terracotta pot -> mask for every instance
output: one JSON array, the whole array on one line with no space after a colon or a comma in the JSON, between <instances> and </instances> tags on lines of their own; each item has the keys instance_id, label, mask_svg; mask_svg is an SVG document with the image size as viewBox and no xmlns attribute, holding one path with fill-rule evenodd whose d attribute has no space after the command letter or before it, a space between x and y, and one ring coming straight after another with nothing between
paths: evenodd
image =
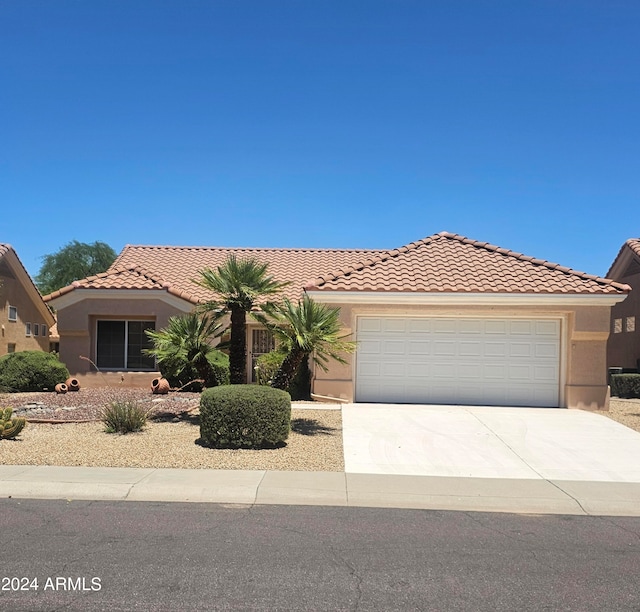
<instances>
[{"instance_id":1,"label":"terracotta pot","mask_svg":"<svg viewBox=\"0 0 640 612\"><path fill-rule=\"evenodd\" d=\"M68 387L67 389L67 385L64 383L57 383L55 387L55 392L58 394L63 394L67 393Z\"/></svg>"},{"instance_id":2,"label":"terracotta pot","mask_svg":"<svg viewBox=\"0 0 640 612\"><path fill-rule=\"evenodd\" d=\"M80 383L79 382L76 378L71 377L66 380L66 384L68 391L74 392L79 391L80 387Z\"/></svg>"},{"instance_id":3,"label":"terracotta pot","mask_svg":"<svg viewBox=\"0 0 640 612\"><path fill-rule=\"evenodd\" d=\"M157 394L166 394L170 391L170 386L168 380L164 378L157 378L152 381L151 385L152 393Z\"/></svg>"}]
</instances>

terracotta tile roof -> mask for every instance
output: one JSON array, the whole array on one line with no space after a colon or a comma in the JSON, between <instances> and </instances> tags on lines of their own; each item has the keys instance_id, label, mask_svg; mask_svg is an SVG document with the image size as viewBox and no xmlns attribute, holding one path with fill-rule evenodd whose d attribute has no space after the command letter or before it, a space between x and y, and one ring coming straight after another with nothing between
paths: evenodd
<instances>
[{"instance_id":1,"label":"terracotta tile roof","mask_svg":"<svg viewBox=\"0 0 640 612\"><path fill-rule=\"evenodd\" d=\"M2 258L8 251L12 249L11 245L3 243L0 243L0 258Z\"/></svg>"},{"instance_id":2,"label":"terracotta tile roof","mask_svg":"<svg viewBox=\"0 0 640 612\"><path fill-rule=\"evenodd\" d=\"M607 277L616 278L620 278L624 272L623 270L617 269L623 255L629 250L640 260L640 239L631 238L627 240L622 246L612 264L607 272Z\"/></svg>"},{"instance_id":3,"label":"terracotta tile roof","mask_svg":"<svg viewBox=\"0 0 640 612\"><path fill-rule=\"evenodd\" d=\"M279 282L292 282L283 292L291 299L297 299L301 296L304 286L309 280L327 271L347 265L353 265L366 258L380 255L386 252L380 250L294 249L205 247L144 246L127 245L107 272L78 281L47 296L47 301L78 289L141 289L164 290L194 303L212 299L212 293L192 282L199 277L198 271L207 267L215 268L223 263L231 253L240 258L253 258L269 264L268 272Z\"/></svg>"},{"instance_id":4,"label":"terracotta tile roof","mask_svg":"<svg viewBox=\"0 0 640 612\"><path fill-rule=\"evenodd\" d=\"M623 293L631 290L628 286L606 279L576 271L565 267L451 233L442 232L378 256L373 256L357 265L343 266L330 274L319 276L305 287L310 290L346 291L407 292L471 292L494 293L548 293L592 294Z\"/></svg>"}]
</instances>

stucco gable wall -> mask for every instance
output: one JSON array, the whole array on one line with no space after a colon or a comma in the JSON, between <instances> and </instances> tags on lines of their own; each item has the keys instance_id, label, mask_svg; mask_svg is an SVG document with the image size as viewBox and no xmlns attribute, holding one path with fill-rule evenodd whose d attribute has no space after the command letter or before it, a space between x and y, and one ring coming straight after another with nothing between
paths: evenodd
<instances>
[{"instance_id":1,"label":"stucco gable wall","mask_svg":"<svg viewBox=\"0 0 640 612\"><path fill-rule=\"evenodd\" d=\"M97 320L102 319L129 320L134 319L155 321L156 329L166 327L169 317L185 313L184 312L160 299L151 298L147 299L125 300L121 298L111 299L88 299L79 301L62 309L58 313L58 330L60 337L60 359L64 362L71 373L81 375L87 373L93 369L90 363L80 357L87 357L95 362L96 358L95 351L96 343L95 336Z\"/></svg>"},{"instance_id":2,"label":"stucco gable wall","mask_svg":"<svg viewBox=\"0 0 640 612\"><path fill-rule=\"evenodd\" d=\"M611 332L607 348L607 361L609 367L639 368L638 360L640 360L640 272L620 279L621 281L631 286L632 290L625 300L615 305L611 311ZM635 332L628 331L628 317L635 317ZM619 319L622 331L614 334L615 319Z\"/></svg>"},{"instance_id":3,"label":"stucco gable wall","mask_svg":"<svg viewBox=\"0 0 640 612\"><path fill-rule=\"evenodd\" d=\"M4 262L0 268L0 355L8 354L8 344L15 344L15 351L34 350L49 351L49 339L48 335L50 320L46 320L42 314L42 304L37 304L32 301L31 295L25 288L17 276L13 275ZM9 306L17 307L17 321L9 321ZM31 336L26 336L26 323L32 323L32 331ZM36 337L34 327L36 323L39 327L39 333ZM46 335L42 335L42 325L45 325Z\"/></svg>"}]
</instances>

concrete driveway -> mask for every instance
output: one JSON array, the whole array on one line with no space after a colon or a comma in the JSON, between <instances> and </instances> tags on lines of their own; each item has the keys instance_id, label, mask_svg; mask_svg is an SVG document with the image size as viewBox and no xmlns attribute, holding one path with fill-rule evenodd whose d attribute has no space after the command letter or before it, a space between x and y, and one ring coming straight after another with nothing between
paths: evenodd
<instances>
[{"instance_id":1,"label":"concrete driveway","mask_svg":"<svg viewBox=\"0 0 640 612\"><path fill-rule=\"evenodd\" d=\"M525 408L367 404L347 404L342 407L345 468L346 473L392 474L457 477L603 481L640 483L640 434L600 414L576 410Z\"/></svg>"}]
</instances>

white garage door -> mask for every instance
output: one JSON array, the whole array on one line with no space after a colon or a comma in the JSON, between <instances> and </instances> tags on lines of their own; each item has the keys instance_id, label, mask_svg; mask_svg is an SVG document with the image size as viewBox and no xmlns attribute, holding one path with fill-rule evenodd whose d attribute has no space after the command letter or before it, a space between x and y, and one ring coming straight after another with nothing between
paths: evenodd
<instances>
[{"instance_id":1,"label":"white garage door","mask_svg":"<svg viewBox=\"0 0 640 612\"><path fill-rule=\"evenodd\" d=\"M453 404L555 407L559 405L560 321L548 319L488 319L360 317L357 324L356 385L356 402L434 403Z\"/></svg>"}]
</instances>

